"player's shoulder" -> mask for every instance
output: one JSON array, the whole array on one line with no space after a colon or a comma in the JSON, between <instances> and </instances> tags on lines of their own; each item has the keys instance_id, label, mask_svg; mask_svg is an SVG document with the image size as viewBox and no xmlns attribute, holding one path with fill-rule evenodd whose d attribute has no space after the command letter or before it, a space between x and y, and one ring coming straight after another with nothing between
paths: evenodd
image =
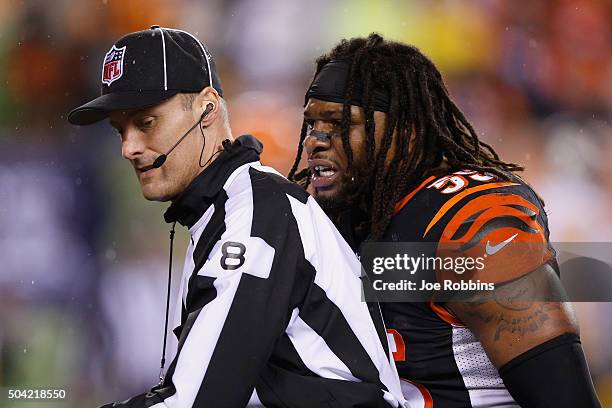
<instances>
[{"instance_id":1,"label":"player's shoulder","mask_svg":"<svg viewBox=\"0 0 612 408\"><path fill-rule=\"evenodd\" d=\"M499 223L503 221L517 226L530 220L538 221L543 229L547 229L547 222L543 203L531 186L515 174L507 173L504 178L495 174L478 172L471 170L462 170L428 177L396 204L394 219L390 228L404 230L408 228L416 231L407 234L414 240L438 241L451 224L458 227L476 219L480 222L485 222L495 220Z\"/></svg>"},{"instance_id":2,"label":"player's shoulder","mask_svg":"<svg viewBox=\"0 0 612 408\"><path fill-rule=\"evenodd\" d=\"M486 259L484 269L472 271L471 278L491 282L508 281L531 271L554 258L554 250L550 247L548 225L543 203L531 187L518 176L511 174L498 175L465 170L427 178L412 192L408 200L400 201L403 206L399 208L389 227L391 240L414 242L436 242L436 255L442 258L454 257ZM462 278L450 270L437 275L440 280Z\"/></svg>"}]
</instances>

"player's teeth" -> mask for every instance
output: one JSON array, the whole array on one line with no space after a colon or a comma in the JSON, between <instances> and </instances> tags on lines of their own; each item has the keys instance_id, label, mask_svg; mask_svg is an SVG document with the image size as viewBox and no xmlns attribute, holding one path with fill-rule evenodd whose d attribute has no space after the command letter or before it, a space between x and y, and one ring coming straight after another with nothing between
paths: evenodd
<instances>
[{"instance_id":1,"label":"player's teeth","mask_svg":"<svg viewBox=\"0 0 612 408\"><path fill-rule=\"evenodd\" d=\"M320 175L326 177L330 177L334 175L336 173L332 170L325 170L320 172Z\"/></svg>"}]
</instances>

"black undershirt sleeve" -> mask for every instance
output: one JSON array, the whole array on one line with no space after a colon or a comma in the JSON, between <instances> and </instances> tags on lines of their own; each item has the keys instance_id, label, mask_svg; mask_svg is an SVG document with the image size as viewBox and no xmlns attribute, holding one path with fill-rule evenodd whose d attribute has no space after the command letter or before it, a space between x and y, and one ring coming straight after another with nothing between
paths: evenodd
<instances>
[{"instance_id":1,"label":"black undershirt sleeve","mask_svg":"<svg viewBox=\"0 0 612 408\"><path fill-rule=\"evenodd\" d=\"M524 408L602 408L596 394L581 345L579 336L573 333L566 333L550 340L518 356L500 368L499 373L512 397Z\"/></svg>"}]
</instances>

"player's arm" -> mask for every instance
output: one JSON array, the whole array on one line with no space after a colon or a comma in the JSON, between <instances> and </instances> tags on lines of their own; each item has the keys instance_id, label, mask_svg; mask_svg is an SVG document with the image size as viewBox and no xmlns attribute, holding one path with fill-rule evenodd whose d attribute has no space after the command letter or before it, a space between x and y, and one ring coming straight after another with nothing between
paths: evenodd
<instances>
[{"instance_id":1,"label":"player's arm","mask_svg":"<svg viewBox=\"0 0 612 408\"><path fill-rule=\"evenodd\" d=\"M530 274L508 283L498 285L494 292L487 295L478 295L464 302L451 302L446 305L479 339L488 356L497 368L509 392L520 405L526 407L600 407L597 399L580 342L578 327L569 303L557 301L540 301L532 299L559 299L562 294L559 279L547 263Z\"/></svg>"},{"instance_id":2,"label":"player's arm","mask_svg":"<svg viewBox=\"0 0 612 408\"><path fill-rule=\"evenodd\" d=\"M187 304L198 304L198 308L190 313L182 328L177 355L169 367L163 387L113 406L118 407L234 407L245 406L251 396L263 365L267 362L277 339L283 332L287 324L287 312L293 285L297 255L289 252L293 245L298 245L296 238L298 232L289 228L288 215L278 215L273 223L266 223L265 235L269 242L257 236L251 236L251 224L249 210L234 212L226 217L226 230L215 245L190 286Z\"/></svg>"},{"instance_id":3,"label":"player's arm","mask_svg":"<svg viewBox=\"0 0 612 408\"><path fill-rule=\"evenodd\" d=\"M523 407L599 407L579 338L579 329L570 304L564 301L564 292L559 278L550 264L554 262L554 254L550 248L535 207L519 197L509 197L504 205L493 204L489 199L487 210L479 210L480 216L458 223L447 232L446 238L457 236L468 228L463 240L446 239L445 245L468 248L464 254L472 257L485 254L484 268L461 277L466 280L477 278L484 282L495 282L494 291L481 291L461 301L445 303L447 307L476 335L493 364L497 367L506 386L516 401Z\"/></svg>"}]
</instances>

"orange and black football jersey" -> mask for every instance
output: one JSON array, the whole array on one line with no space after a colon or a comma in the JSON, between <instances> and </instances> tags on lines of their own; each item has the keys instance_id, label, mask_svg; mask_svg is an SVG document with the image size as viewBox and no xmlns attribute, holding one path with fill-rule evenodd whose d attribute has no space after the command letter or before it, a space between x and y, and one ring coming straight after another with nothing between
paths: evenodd
<instances>
[{"instance_id":1,"label":"orange and black football jersey","mask_svg":"<svg viewBox=\"0 0 612 408\"><path fill-rule=\"evenodd\" d=\"M450 249L475 257L487 253L484 269L471 271L469 279L498 283L518 278L548 262L558 272L554 251L549 245L547 219L541 200L527 184L515 175L506 181L494 175L482 174L472 171L459 171L440 177L430 176L397 204L394 216L381 242L437 242L437 256ZM473 333L442 305L433 303L380 303L399 373L406 387L406 397L414 395L414 387L418 388L421 395L411 406L424 408L507 407L518 406L506 389L498 373ZM437 279L462 279L461 275L449 272L437 274Z\"/></svg>"}]
</instances>

